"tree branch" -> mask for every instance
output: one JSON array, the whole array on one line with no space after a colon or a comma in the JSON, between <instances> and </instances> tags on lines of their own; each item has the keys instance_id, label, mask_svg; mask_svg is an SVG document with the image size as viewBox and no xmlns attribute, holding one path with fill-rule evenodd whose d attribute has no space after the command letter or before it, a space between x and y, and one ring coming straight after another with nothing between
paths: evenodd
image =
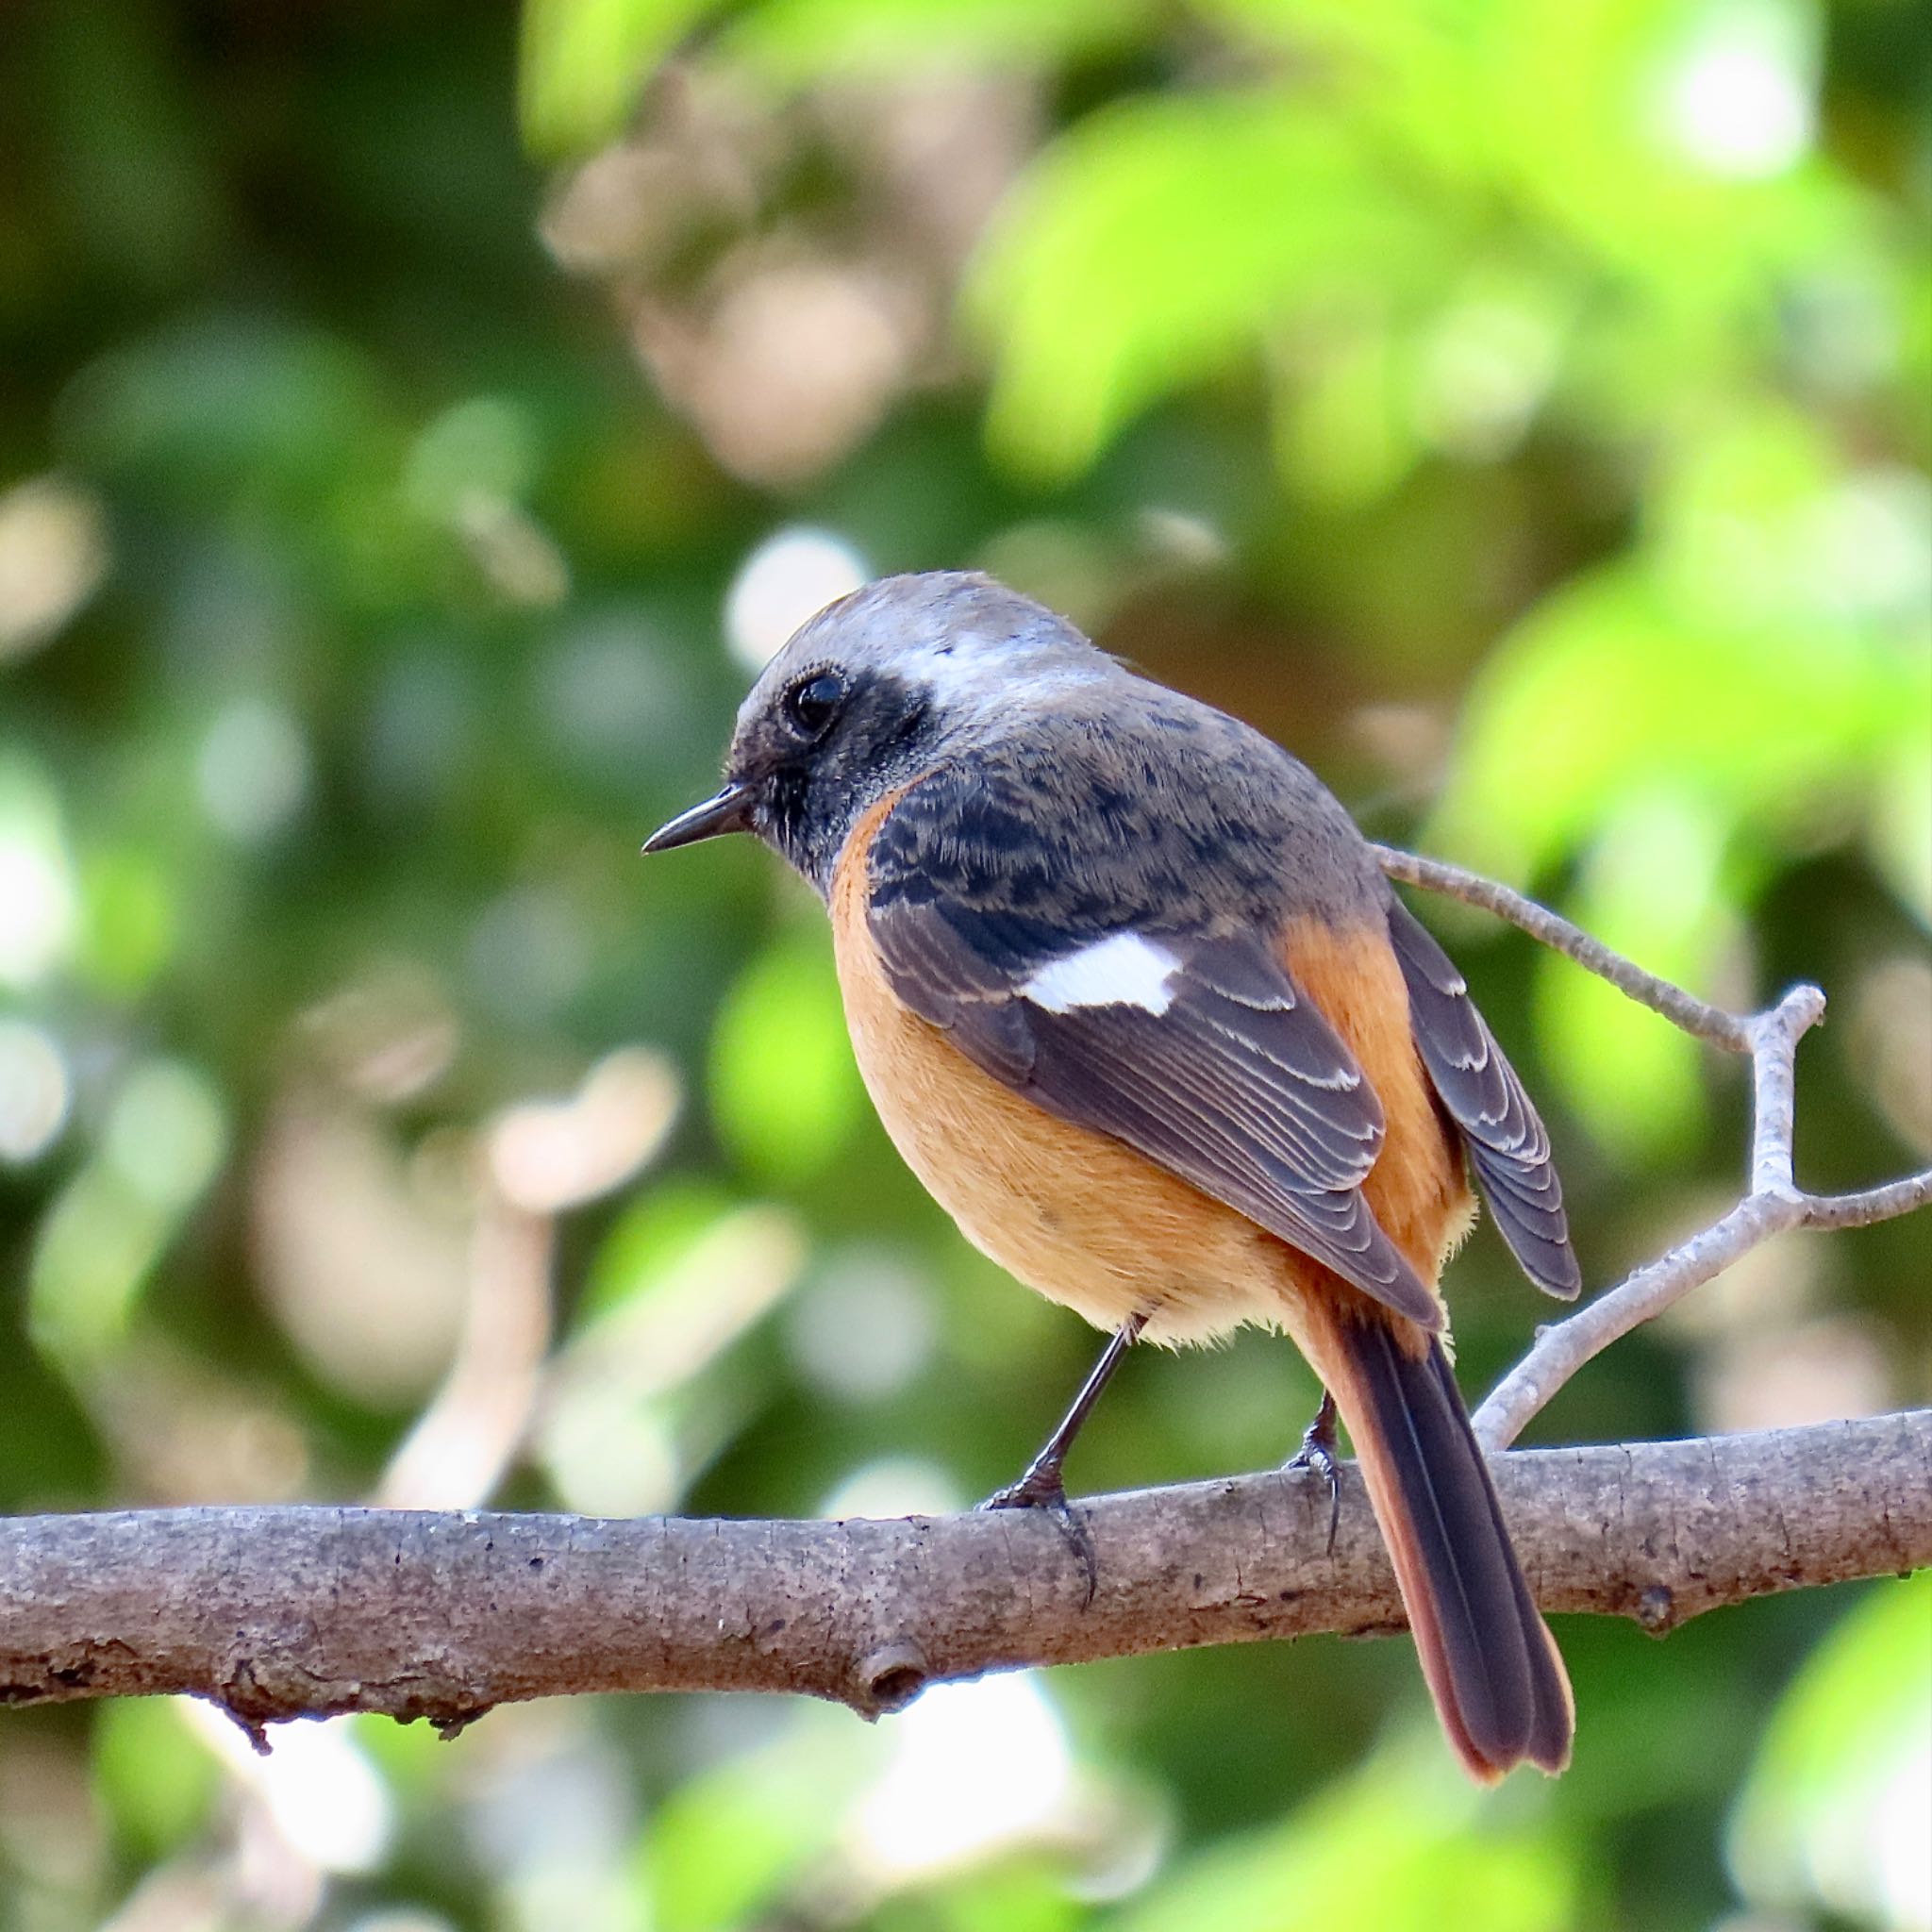
<instances>
[{"instance_id":1,"label":"tree branch","mask_svg":"<svg viewBox=\"0 0 1932 1932\"><path fill-rule=\"evenodd\" d=\"M1096 1595L1056 1524L1037 1513L1007 1512L886 1523L608 1522L575 1517L309 1507L159 1510L0 1522L0 1703L183 1691L214 1700L265 1745L262 1724L290 1717L368 1709L455 1727L504 1700L593 1690L740 1689L816 1693L872 1716L902 1705L927 1683L993 1670L1325 1630L1356 1633L1399 1627L1402 1606L1357 1473L1344 1469L1339 1533L1329 1547L1326 1488L1299 1471L1097 1499L1084 1507L1100 1565ZM1900 1415L1726 1439L1507 1454L1495 1466L1514 1541L1542 1607L1630 1616L1658 1632L1713 1607L1780 1590L1932 1564L1932 1409ZM1795 1186L1792 1160L1796 1044L1824 1013L1824 994L1801 985L1763 1014L1731 1015L1656 978L1519 893L1455 868L1378 847L1389 874L1496 911L1695 1035L1752 1058L1755 1113L1749 1192L1720 1221L1548 1329L1476 1413L1477 1431L1493 1453L1598 1351L1783 1228L1861 1226L1932 1200L1932 1170L1849 1195L1814 1196Z\"/></svg>"},{"instance_id":2,"label":"tree branch","mask_svg":"<svg viewBox=\"0 0 1932 1932\"><path fill-rule=\"evenodd\" d=\"M17 1703L184 1691L215 1700L261 1740L265 1722L367 1710L456 1727L500 1702L570 1692L711 1689L808 1692L873 1716L901 1706L928 1683L984 1672L1329 1630L1362 1634L1399 1626L1401 1603L1357 1474L1347 1468L1332 1553L1325 1486L1300 1470L1105 1497L1081 1507L1098 1553L1099 1591L1088 1606L1084 1573L1057 1526L1039 1512L999 1512L887 1522L606 1521L567 1516L316 1507L202 1508L25 1518L0 1524L0 1701ZM1775 1591L1907 1570L1932 1562L1932 1409L1717 1440L1511 1453L1497 1461L1498 1484L1526 1574L1544 1608L1627 1616L1658 1633L1715 1607Z\"/></svg>"},{"instance_id":3,"label":"tree branch","mask_svg":"<svg viewBox=\"0 0 1932 1932\"><path fill-rule=\"evenodd\" d=\"M1904 1214L1932 1200L1932 1168L1852 1195L1820 1196L1800 1190L1794 1181L1795 1062L1798 1041L1824 1016L1825 995L1814 986L1800 984L1764 1012L1745 1017L1716 1008L1645 972L1572 924L1506 886L1443 862L1376 845L1376 856L1388 875L1491 911L1576 961L1692 1035L1752 1058L1754 1113L1749 1192L1723 1218L1591 1301L1570 1319L1543 1326L1531 1349L1478 1407L1473 1419L1478 1439L1491 1451L1507 1447L1534 1415L1594 1356L1774 1236L1790 1229L1861 1226Z\"/></svg>"}]
</instances>

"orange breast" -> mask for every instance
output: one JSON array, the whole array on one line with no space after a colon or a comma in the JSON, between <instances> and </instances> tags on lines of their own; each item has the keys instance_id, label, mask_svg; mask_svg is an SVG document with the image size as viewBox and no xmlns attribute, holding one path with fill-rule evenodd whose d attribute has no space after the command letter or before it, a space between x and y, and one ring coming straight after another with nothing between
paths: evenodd
<instances>
[{"instance_id":1,"label":"orange breast","mask_svg":"<svg viewBox=\"0 0 1932 1932\"><path fill-rule=\"evenodd\" d=\"M975 1067L938 1029L908 1010L887 984L865 922L865 852L892 800L874 808L856 829L835 876L831 911L840 980L858 1065L883 1124L907 1162L973 1243L1022 1281L1110 1330L1137 1312L1147 1315L1149 1340L1203 1341L1246 1323L1286 1326L1303 1340L1302 1298L1357 1292L1265 1230L1109 1137L1060 1121ZM1467 1224L1467 1191L1409 1038L1406 990L1386 939L1298 943L1291 970L1312 974L1303 988L1336 1024L1382 1097L1391 1131L1366 1191L1389 1232L1430 1281L1445 1244Z\"/></svg>"}]
</instances>

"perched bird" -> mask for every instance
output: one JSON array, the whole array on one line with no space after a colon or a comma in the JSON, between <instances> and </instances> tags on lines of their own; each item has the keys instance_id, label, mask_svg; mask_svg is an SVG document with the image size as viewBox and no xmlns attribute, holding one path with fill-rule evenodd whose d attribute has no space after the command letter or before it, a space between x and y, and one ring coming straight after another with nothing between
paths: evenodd
<instances>
[{"instance_id":1,"label":"perched bird","mask_svg":"<svg viewBox=\"0 0 1932 1932\"><path fill-rule=\"evenodd\" d=\"M1113 1335L1094 1375L1024 1477L993 1503L1066 1507L1060 1468L1072 1437L1129 1342L1206 1341L1247 1323L1287 1329L1315 1369L1353 1439L1446 1736L1472 1774L1488 1782L1525 1759L1554 1774L1568 1762L1574 1713L1561 1659L1529 1596L1446 1354L1439 1270L1474 1218L1471 1168L1507 1241L1537 1285L1567 1298L1580 1283L1544 1126L1445 954L1395 898L1368 844L1339 801L1298 761L1237 719L1131 674L1049 610L981 575L938 573L881 579L831 605L804 625L765 670L740 710L722 791L658 831L646 852L745 829L778 850L828 903L845 1012L861 1073L887 1130L914 1172L975 1245L1016 1276Z\"/></svg>"}]
</instances>

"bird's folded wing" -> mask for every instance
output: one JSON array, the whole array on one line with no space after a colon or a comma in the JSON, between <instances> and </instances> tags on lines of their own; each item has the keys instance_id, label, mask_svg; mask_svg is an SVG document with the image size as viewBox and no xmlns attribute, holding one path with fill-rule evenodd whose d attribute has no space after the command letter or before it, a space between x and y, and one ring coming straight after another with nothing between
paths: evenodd
<instances>
[{"instance_id":1,"label":"bird's folded wing","mask_svg":"<svg viewBox=\"0 0 1932 1932\"><path fill-rule=\"evenodd\" d=\"M1379 1226L1361 1191L1385 1130L1380 1105L1341 1040L1257 941L1125 930L1072 934L958 884L937 891L930 879L893 870L910 855L893 853L889 819L872 853L875 887L868 926L897 997L949 1037L971 1061L1059 1118L1109 1135L1253 1221L1389 1307L1432 1330L1442 1326L1441 1306Z\"/></svg>"},{"instance_id":2,"label":"bird's folded wing","mask_svg":"<svg viewBox=\"0 0 1932 1932\"><path fill-rule=\"evenodd\" d=\"M1582 1285L1579 1266L1570 1241L1566 1211L1546 1130L1516 1074L1471 998L1461 975L1442 949L1405 907L1392 903L1389 929L1408 991L1415 1040L1435 1089L1459 1130L1498 1229L1533 1282L1555 1297L1574 1299Z\"/></svg>"}]
</instances>

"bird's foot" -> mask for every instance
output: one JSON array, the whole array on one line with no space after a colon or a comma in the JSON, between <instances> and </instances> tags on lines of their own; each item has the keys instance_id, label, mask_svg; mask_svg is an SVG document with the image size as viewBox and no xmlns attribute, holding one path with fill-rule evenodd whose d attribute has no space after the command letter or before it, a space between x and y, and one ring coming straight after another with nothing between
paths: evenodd
<instances>
[{"instance_id":1,"label":"bird's foot","mask_svg":"<svg viewBox=\"0 0 1932 1932\"><path fill-rule=\"evenodd\" d=\"M1017 1482L996 1491L978 1507L981 1510L1037 1509L1045 1512L1056 1524L1082 1569L1086 1585L1084 1603L1091 1606L1097 1592L1097 1559L1091 1533L1073 1508L1065 1491L1059 1463L1037 1460Z\"/></svg>"},{"instance_id":2,"label":"bird's foot","mask_svg":"<svg viewBox=\"0 0 1932 1932\"><path fill-rule=\"evenodd\" d=\"M1328 1551L1332 1554L1339 1525L1341 1490L1338 1459L1337 1412L1332 1397L1325 1390L1318 1412L1308 1426L1295 1454L1284 1464L1284 1469L1311 1471L1326 1483L1329 1499Z\"/></svg>"}]
</instances>

